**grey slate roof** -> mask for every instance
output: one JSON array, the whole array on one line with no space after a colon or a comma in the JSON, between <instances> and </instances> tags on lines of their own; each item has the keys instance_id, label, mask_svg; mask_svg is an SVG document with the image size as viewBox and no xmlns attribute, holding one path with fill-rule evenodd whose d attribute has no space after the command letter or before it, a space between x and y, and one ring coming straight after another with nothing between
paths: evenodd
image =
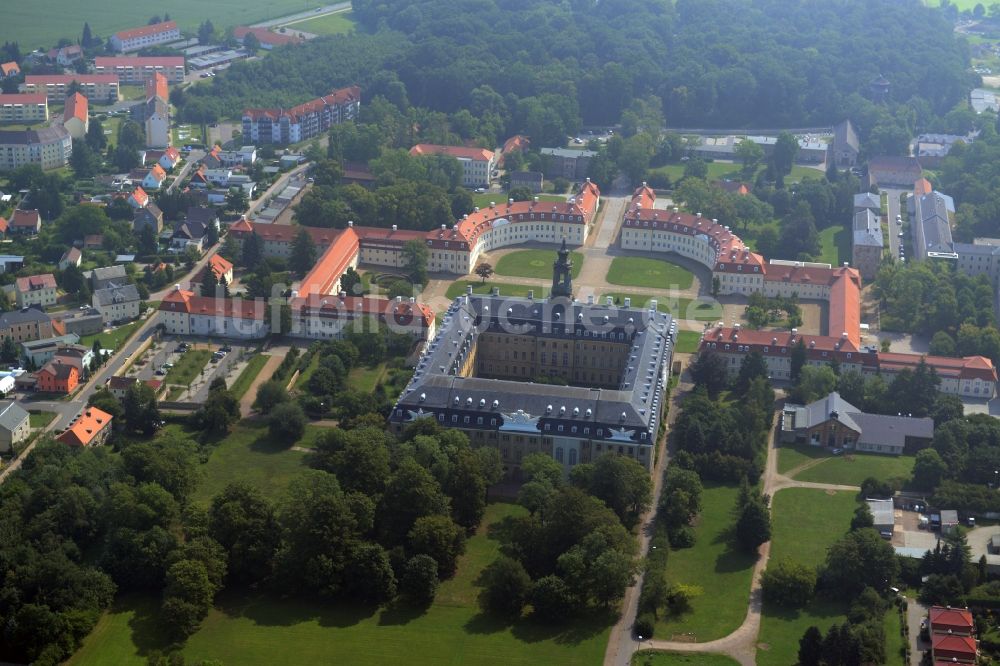
<instances>
[{"instance_id":1,"label":"grey slate roof","mask_svg":"<svg viewBox=\"0 0 1000 666\"><path fill-rule=\"evenodd\" d=\"M859 151L859 140L856 132L850 120L845 120L834 127L834 150L842 150L846 148L856 153Z\"/></svg>"},{"instance_id":2,"label":"grey slate roof","mask_svg":"<svg viewBox=\"0 0 1000 666\"><path fill-rule=\"evenodd\" d=\"M587 149L578 150L563 148L541 148L540 153L544 155L550 155L565 158L593 157L597 155L596 151L586 150Z\"/></svg>"},{"instance_id":3,"label":"grey slate roof","mask_svg":"<svg viewBox=\"0 0 1000 666\"><path fill-rule=\"evenodd\" d=\"M110 287L93 292L93 297L95 306L99 305L103 306L126 302L132 302L141 300L135 284L129 284L118 287Z\"/></svg>"},{"instance_id":4,"label":"grey slate roof","mask_svg":"<svg viewBox=\"0 0 1000 666\"><path fill-rule=\"evenodd\" d=\"M883 247L883 239L880 218L869 209L864 209L856 212L854 216L853 239L854 246L866 246Z\"/></svg>"},{"instance_id":5,"label":"grey slate roof","mask_svg":"<svg viewBox=\"0 0 1000 666\"><path fill-rule=\"evenodd\" d=\"M91 280L93 288L98 289L105 288L109 283L122 284L128 282L126 270L123 265L116 265L114 266L102 267L94 269L85 273L85 277Z\"/></svg>"},{"instance_id":6,"label":"grey slate roof","mask_svg":"<svg viewBox=\"0 0 1000 666\"><path fill-rule=\"evenodd\" d=\"M11 401L2 401L0 404L0 427L11 433L24 423L24 421L29 419L29 414L17 402Z\"/></svg>"},{"instance_id":7,"label":"grey slate roof","mask_svg":"<svg viewBox=\"0 0 1000 666\"><path fill-rule=\"evenodd\" d=\"M29 307L0 314L0 328L7 328L14 325L35 322L46 322L51 320L49 315L34 307Z\"/></svg>"},{"instance_id":8,"label":"grey slate roof","mask_svg":"<svg viewBox=\"0 0 1000 666\"><path fill-rule=\"evenodd\" d=\"M855 212L856 210L868 208L877 211L881 210L881 202L879 196L868 192L855 194L853 200Z\"/></svg>"},{"instance_id":9,"label":"grey slate roof","mask_svg":"<svg viewBox=\"0 0 1000 666\"><path fill-rule=\"evenodd\" d=\"M952 254L954 250L949 217L949 212L954 212L954 204L952 198L936 191L915 198L914 205L916 217L916 225L915 234L917 245L918 257L923 258L929 253L942 254Z\"/></svg>"},{"instance_id":10,"label":"grey slate roof","mask_svg":"<svg viewBox=\"0 0 1000 666\"><path fill-rule=\"evenodd\" d=\"M814 427L832 418L859 434L859 441L880 443L902 449L907 437L924 438L929 439L933 437L933 420L929 418L919 418L865 413L844 399L837 392L833 392L806 406L790 405L785 410L794 410L794 426L796 430Z\"/></svg>"}]
</instances>

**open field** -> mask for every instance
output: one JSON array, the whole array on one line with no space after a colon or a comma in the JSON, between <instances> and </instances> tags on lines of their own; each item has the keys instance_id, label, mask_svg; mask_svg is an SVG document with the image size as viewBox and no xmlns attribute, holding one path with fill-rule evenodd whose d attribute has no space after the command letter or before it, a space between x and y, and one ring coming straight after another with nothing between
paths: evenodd
<instances>
[{"instance_id":1,"label":"open field","mask_svg":"<svg viewBox=\"0 0 1000 666\"><path fill-rule=\"evenodd\" d=\"M812 567L824 562L828 547L848 530L853 512L858 503L853 492L843 491L837 492L812 489L792 488L777 492L772 503L774 517L771 548L772 562L785 557ZM801 609L776 608L765 603L758 643L757 663L761 666L786 666L796 662L799 639L809 626L816 625L824 633L833 624L842 620L847 607L841 603L820 599Z\"/></svg>"},{"instance_id":2,"label":"open field","mask_svg":"<svg viewBox=\"0 0 1000 666\"><path fill-rule=\"evenodd\" d=\"M614 258L606 277L608 283L618 285L662 289L689 289L693 283L693 274L680 266L663 260L647 258L618 256Z\"/></svg>"},{"instance_id":3,"label":"open field","mask_svg":"<svg viewBox=\"0 0 1000 666\"><path fill-rule=\"evenodd\" d=\"M703 592L691 602L692 610L678 617L673 617L657 622L655 637L664 640L688 640L703 642L720 638L734 631L742 622L746 615L753 567L756 557L740 550L732 533L734 522L733 510L738 496L738 487L706 483L702 497L702 511L697 520L695 545L691 548L671 551L667 560L667 581L673 583L700 587Z\"/></svg>"},{"instance_id":4,"label":"open field","mask_svg":"<svg viewBox=\"0 0 1000 666\"><path fill-rule=\"evenodd\" d=\"M692 666L735 666L740 663L727 656L718 654L691 654L675 653L653 650L643 650L634 654L632 660L632 666L674 666L688 664Z\"/></svg>"},{"instance_id":5,"label":"open field","mask_svg":"<svg viewBox=\"0 0 1000 666\"><path fill-rule=\"evenodd\" d=\"M498 204L498 206L507 202L507 193L503 192L489 192L485 193L476 193L472 194L474 206L481 208L486 208L492 203ZM567 202L567 197L563 195L544 194L536 195L540 201Z\"/></svg>"},{"instance_id":6,"label":"open field","mask_svg":"<svg viewBox=\"0 0 1000 666\"><path fill-rule=\"evenodd\" d=\"M557 259L557 254L555 250L519 250L503 255L494 267L497 274L507 276L546 279L552 279L553 264ZM575 280L579 276L584 258L582 254L574 251L570 253L570 259L572 263L571 274Z\"/></svg>"},{"instance_id":7,"label":"open field","mask_svg":"<svg viewBox=\"0 0 1000 666\"><path fill-rule=\"evenodd\" d=\"M168 371L164 379L164 384L189 386L194 379L205 367L212 355L212 351L201 349L188 349Z\"/></svg>"},{"instance_id":8,"label":"open field","mask_svg":"<svg viewBox=\"0 0 1000 666\"><path fill-rule=\"evenodd\" d=\"M4 7L4 30L8 38L17 41L24 53L37 47L53 48L59 39L65 37L76 43L80 36L84 22L89 22L94 35L107 39L114 32L146 25L152 16L162 16L165 9L183 32L196 32L198 25L206 19L211 20L219 32L232 25L245 25L322 6L320 1L304 3L300 0L219 0L210 4L196 0L174 0L167 6L152 0L105 0L99 3L79 3L62 0L39 0L31 3L14 3Z\"/></svg>"},{"instance_id":9,"label":"open field","mask_svg":"<svg viewBox=\"0 0 1000 666\"><path fill-rule=\"evenodd\" d=\"M842 225L835 225L822 230L819 234L821 250L819 262L830 263L834 267L840 266L845 262L850 262L852 257L851 244L851 235L847 228Z\"/></svg>"},{"instance_id":10,"label":"open field","mask_svg":"<svg viewBox=\"0 0 1000 666\"><path fill-rule=\"evenodd\" d=\"M828 450L823 447L806 445L781 444L777 450L778 454L778 462L777 469L780 474L786 474L791 470L803 464L819 458L827 458L832 456Z\"/></svg>"},{"instance_id":11,"label":"open field","mask_svg":"<svg viewBox=\"0 0 1000 666\"><path fill-rule=\"evenodd\" d=\"M520 621L510 624L481 616L475 602L477 591L474 582L484 567L497 557L500 544L487 536L489 524L524 511L513 504L490 504L479 532L469 540L455 577L441 584L435 601L425 613L407 608L381 609L350 604L300 602L245 594L223 594L200 628L184 645L183 654L189 664L212 658L226 664L256 665L341 663L361 666L403 663L414 666L444 664L478 666L513 666L534 664L589 665L601 662L607 641L610 616L577 619L560 628ZM105 614L69 664L82 666L112 663L121 666L144 664L149 651L166 647L158 623L158 598L127 597Z\"/></svg>"},{"instance_id":12,"label":"open field","mask_svg":"<svg viewBox=\"0 0 1000 666\"><path fill-rule=\"evenodd\" d=\"M29 415L29 427L32 429L43 428L53 421L56 415L54 412L31 412Z\"/></svg>"},{"instance_id":13,"label":"open field","mask_svg":"<svg viewBox=\"0 0 1000 666\"><path fill-rule=\"evenodd\" d=\"M868 477L884 480L895 477L910 478L916 457L906 455L894 456L871 454L845 454L841 456L830 457L819 464L803 471L793 478L803 481L859 486Z\"/></svg>"},{"instance_id":14,"label":"open field","mask_svg":"<svg viewBox=\"0 0 1000 666\"><path fill-rule=\"evenodd\" d=\"M701 333L696 331L682 330L677 331L677 339L674 351L678 353L692 353L696 352L701 339Z\"/></svg>"},{"instance_id":15,"label":"open field","mask_svg":"<svg viewBox=\"0 0 1000 666\"><path fill-rule=\"evenodd\" d=\"M103 332L81 337L79 344L91 348L95 339L100 339L102 349L118 349L124 341L128 339L143 322L139 320L118 327L109 333Z\"/></svg>"},{"instance_id":16,"label":"open field","mask_svg":"<svg viewBox=\"0 0 1000 666\"><path fill-rule=\"evenodd\" d=\"M706 297L695 299L684 297L677 297L673 299L657 296L657 311L668 313L679 319L689 319L712 322L720 320L723 316L722 306L712 298ZM605 292L598 297L603 303L607 297L611 297L620 305L624 305L624 298L630 298L632 307L644 308L652 297L648 295L627 294L620 292Z\"/></svg>"},{"instance_id":17,"label":"open field","mask_svg":"<svg viewBox=\"0 0 1000 666\"><path fill-rule=\"evenodd\" d=\"M466 293L466 286L472 285L474 294L489 294L493 286L499 287L501 296L527 297L529 290L533 290L535 298L543 298L547 293L548 289L544 287L502 283L498 283L464 280L459 280L452 283L446 293L446 298L453 299Z\"/></svg>"},{"instance_id":18,"label":"open field","mask_svg":"<svg viewBox=\"0 0 1000 666\"><path fill-rule=\"evenodd\" d=\"M741 180L741 165L737 163L725 162L710 162L707 164L708 170L706 179L710 181L715 180ZM820 178L824 177L824 172L820 170L802 166L794 165L789 175L785 180L786 184L797 182L807 177ZM671 164L651 169L648 173L664 173L670 178L672 184L676 184L684 175L684 164ZM749 180L752 184L754 178ZM766 168L762 166L760 170Z\"/></svg>"},{"instance_id":19,"label":"open field","mask_svg":"<svg viewBox=\"0 0 1000 666\"><path fill-rule=\"evenodd\" d=\"M237 399L242 398L250 387L254 380L266 364L269 359L268 355L258 353L251 357L248 363L240 375L229 389Z\"/></svg>"},{"instance_id":20,"label":"open field","mask_svg":"<svg viewBox=\"0 0 1000 666\"><path fill-rule=\"evenodd\" d=\"M290 24L290 28L320 35L326 35L345 34L354 30L355 24L352 16L352 12L346 11L322 16L304 21Z\"/></svg>"}]
</instances>

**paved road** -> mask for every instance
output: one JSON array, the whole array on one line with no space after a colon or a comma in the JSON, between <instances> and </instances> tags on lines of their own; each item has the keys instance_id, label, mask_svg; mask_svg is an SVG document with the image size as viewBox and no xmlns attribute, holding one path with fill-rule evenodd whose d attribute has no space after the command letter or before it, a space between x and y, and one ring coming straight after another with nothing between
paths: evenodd
<instances>
[{"instance_id":1,"label":"paved road","mask_svg":"<svg viewBox=\"0 0 1000 666\"><path fill-rule=\"evenodd\" d=\"M292 179L301 180L300 176L303 176L306 170L311 166L310 161L302 164L278 178L267 190L256 199L251 202L249 207L245 214L248 219L253 219L254 215L261 209L265 208L265 202L270 196L278 194Z\"/></svg>"},{"instance_id":2,"label":"paved road","mask_svg":"<svg viewBox=\"0 0 1000 666\"><path fill-rule=\"evenodd\" d=\"M899 259L899 249L901 240L909 241L910 235L903 239L898 238L898 233L902 229L901 225L896 224L896 216L902 213L899 198L899 196L908 190L890 189L884 189L887 196L887 222L890 252L893 257ZM904 254L909 261L911 253L909 246L904 249Z\"/></svg>"},{"instance_id":3,"label":"paved road","mask_svg":"<svg viewBox=\"0 0 1000 666\"><path fill-rule=\"evenodd\" d=\"M922 619L927 616L928 610L927 606L919 602L916 598L908 597L907 616L907 622L909 629L909 640L911 653L910 658L910 666L922 666L924 651L931 647L928 643L920 639L920 624Z\"/></svg>"},{"instance_id":4,"label":"paved road","mask_svg":"<svg viewBox=\"0 0 1000 666\"><path fill-rule=\"evenodd\" d=\"M196 163L204 157L205 152L201 150L192 150L185 158L185 163L181 170L176 176L167 189L168 193L173 192L187 175Z\"/></svg>"}]
</instances>

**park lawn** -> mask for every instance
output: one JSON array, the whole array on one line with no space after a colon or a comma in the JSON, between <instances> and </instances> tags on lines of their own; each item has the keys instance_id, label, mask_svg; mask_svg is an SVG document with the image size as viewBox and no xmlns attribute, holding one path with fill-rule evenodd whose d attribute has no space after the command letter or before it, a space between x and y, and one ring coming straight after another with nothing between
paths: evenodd
<instances>
[{"instance_id":1,"label":"park lawn","mask_svg":"<svg viewBox=\"0 0 1000 666\"><path fill-rule=\"evenodd\" d=\"M757 666L787 666L797 663L799 640L810 626L816 626L825 635L831 625L844 622L847 609L846 604L826 599L815 599L807 606L800 609L775 608L765 602L762 613L761 627L758 637L756 660Z\"/></svg>"},{"instance_id":2,"label":"park lawn","mask_svg":"<svg viewBox=\"0 0 1000 666\"><path fill-rule=\"evenodd\" d=\"M508 199L507 194L502 192L487 192L485 193L476 193L472 194L473 203L474 207L485 208L489 207L492 202L499 206L506 203ZM537 194L539 201L563 202L567 202L567 197L563 195L545 194Z\"/></svg>"},{"instance_id":3,"label":"park lawn","mask_svg":"<svg viewBox=\"0 0 1000 666\"><path fill-rule=\"evenodd\" d=\"M189 386L194 379L204 368L212 356L212 351L201 349L188 349L167 372L164 380L166 384Z\"/></svg>"},{"instance_id":4,"label":"park lawn","mask_svg":"<svg viewBox=\"0 0 1000 666\"><path fill-rule=\"evenodd\" d=\"M703 642L723 637L738 628L746 616L753 568L756 557L740 550L732 535L734 520L733 510L738 497L738 486L705 483L702 499L702 510L695 527L696 539L693 548L671 550L667 562L667 580L673 583L700 587L703 592L692 601L692 610L678 617L662 618L656 623L655 637L661 640L676 640L684 635L682 639Z\"/></svg>"},{"instance_id":5,"label":"park lawn","mask_svg":"<svg viewBox=\"0 0 1000 666\"><path fill-rule=\"evenodd\" d=\"M902 634L901 616L898 609L893 605L887 611L885 616L886 656L886 662L887 666L905 666L906 662L904 656L907 643L907 637Z\"/></svg>"},{"instance_id":6,"label":"park lawn","mask_svg":"<svg viewBox=\"0 0 1000 666\"><path fill-rule=\"evenodd\" d=\"M104 332L83 336L78 344L91 348L95 340L100 340L102 349L119 349L125 341L130 338L137 328L142 325L143 320L139 320L120 326L109 332Z\"/></svg>"},{"instance_id":7,"label":"park lawn","mask_svg":"<svg viewBox=\"0 0 1000 666\"><path fill-rule=\"evenodd\" d=\"M275 499L282 494L291 479L305 471L305 453L291 450L288 443L275 443L270 440L266 424L262 421L242 421L232 428L230 433L215 446L206 462L202 467L202 477L193 499L194 503L205 506L231 482L240 481L249 483L271 499Z\"/></svg>"},{"instance_id":8,"label":"park lawn","mask_svg":"<svg viewBox=\"0 0 1000 666\"><path fill-rule=\"evenodd\" d=\"M84 22L88 22L96 35L106 38L115 32L145 25L151 16L159 14L166 8L182 32L195 33L200 23L206 19L211 21L220 32L233 25L248 25L318 7L323 3L298 0L219 0L208 4L197 0L172 0L168 7L155 3L130 0L105 0L100 3L79 3L62 0L39 0L29 3L9 3L4 8L4 26L6 35L16 35L23 54L37 47L53 48L60 38L69 38L73 44L78 41Z\"/></svg>"},{"instance_id":9,"label":"park lawn","mask_svg":"<svg viewBox=\"0 0 1000 666\"><path fill-rule=\"evenodd\" d=\"M306 385L306 384L319 366L320 354L313 354L308 364L304 370L300 371L299 375L296 379L293 388L300 388Z\"/></svg>"},{"instance_id":10,"label":"park lawn","mask_svg":"<svg viewBox=\"0 0 1000 666\"><path fill-rule=\"evenodd\" d=\"M898 456L859 453L845 454L841 456L833 456L819 464L803 471L795 476L795 480L858 486L868 477L884 480L895 477L910 479L915 461L915 456L902 455Z\"/></svg>"},{"instance_id":11,"label":"park lawn","mask_svg":"<svg viewBox=\"0 0 1000 666\"><path fill-rule=\"evenodd\" d=\"M52 412L29 412L29 428L34 429L43 428L49 425L53 421L56 416L56 414Z\"/></svg>"},{"instance_id":12,"label":"park lawn","mask_svg":"<svg viewBox=\"0 0 1000 666\"><path fill-rule=\"evenodd\" d=\"M186 389L185 387L174 386L170 386L167 391L166 397L167 401L174 401L180 397L180 395L184 393Z\"/></svg>"},{"instance_id":13,"label":"park lawn","mask_svg":"<svg viewBox=\"0 0 1000 666\"><path fill-rule=\"evenodd\" d=\"M677 339L674 351L678 353L692 353L696 352L701 340L702 334L696 331L680 330L677 333Z\"/></svg>"},{"instance_id":14,"label":"park lawn","mask_svg":"<svg viewBox=\"0 0 1000 666\"><path fill-rule=\"evenodd\" d=\"M326 15L295 23L288 26L295 30L300 30L320 35L326 35L345 34L353 31L355 26L355 22L351 11L346 11Z\"/></svg>"},{"instance_id":15,"label":"park lawn","mask_svg":"<svg viewBox=\"0 0 1000 666\"><path fill-rule=\"evenodd\" d=\"M552 279L553 264L557 259L557 254L555 250L519 250L504 255L500 258L495 267L495 271L498 275L544 279ZM571 275L574 279L578 278L584 259L582 253L574 251L569 254L572 262Z\"/></svg>"},{"instance_id":16,"label":"park lawn","mask_svg":"<svg viewBox=\"0 0 1000 666\"><path fill-rule=\"evenodd\" d=\"M242 398L250 387L257 376L269 360L270 356L258 353L252 356L244 369L239 376L229 388L230 392L238 399Z\"/></svg>"},{"instance_id":17,"label":"park lawn","mask_svg":"<svg viewBox=\"0 0 1000 666\"><path fill-rule=\"evenodd\" d=\"M723 311L721 305L711 297L700 297L695 299L684 297L666 298L668 297L656 296L658 311L670 314L678 319L690 319L698 321L717 321L723 317ZM645 294L640 295L620 292L607 292L601 294L598 300L603 303L607 297L611 297L619 304L624 304L624 298L630 298L632 307L644 308L653 297Z\"/></svg>"},{"instance_id":18,"label":"park lawn","mask_svg":"<svg viewBox=\"0 0 1000 666\"><path fill-rule=\"evenodd\" d=\"M633 654L632 661L632 666L674 666L686 664L694 666L736 666L740 663L725 655L718 654L698 653L689 654L668 652L656 650L642 650Z\"/></svg>"},{"instance_id":19,"label":"park lawn","mask_svg":"<svg viewBox=\"0 0 1000 666\"><path fill-rule=\"evenodd\" d=\"M495 283L466 280L459 280L452 283L446 293L446 297L452 300L466 293L466 286L472 285L474 294L489 294L494 286L498 287L502 296L527 297L529 291L534 291L534 298L543 298L548 291L545 287L537 286L501 283Z\"/></svg>"},{"instance_id":20,"label":"park lawn","mask_svg":"<svg viewBox=\"0 0 1000 666\"><path fill-rule=\"evenodd\" d=\"M822 230L819 234L821 249L819 261L830 264L835 267L840 266L845 262L851 261L852 254L851 241L851 234L845 226L837 224Z\"/></svg>"},{"instance_id":21,"label":"park lawn","mask_svg":"<svg viewBox=\"0 0 1000 666\"><path fill-rule=\"evenodd\" d=\"M688 289L692 286L694 277L691 272L677 265L663 260L638 257L630 257L620 256L614 258L606 277L607 283L616 285L662 289Z\"/></svg>"},{"instance_id":22,"label":"park lawn","mask_svg":"<svg viewBox=\"0 0 1000 666\"><path fill-rule=\"evenodd\" d=\"M782 444L777 448L778 456L777 469L780 474L786 474L791 470L801 465L816 459L830 457L831 455L826 448L818 446L802 445Z\"/></svg>"},{"instance_id":23,"label":"park lawn","mask_svg":"<svg viewBox=\"0 0 1000 666\"><path fill-rule=\"evenodd\" d=\"M481 572L499 554L499 543L488 536L489 525L509 516L522 515L524 510L513 504L489 504L481 528L467 543L455 577L441 584L436 599L424 613L403 607L379 609L355 604L320 603L233 592L222 594L197 632L190 637L182 649L186 662L195 663L210 659L249 666L280 663L308 664L339 663L363 666L402 663L415 666L443 664L478 666L510 666L535 664L588 665L601 662L614 616L608 614L575 619L558 628L522 620L512 623L490 620L479 613L475 601L478 591L474 584ZM70 663L74 666L110 663L144 665L149 651L166 647L158 626L157 599L128 597L106 613Z\"/></svg>"},{"instance_id":24,"label":"park lawn","mask_svg":"<svg viewBox=\"0 0 1000 666\"><path fill-rule=\"evenodd\" d=\"M385 376L386 370L386 363L381 363L373 367L361 366L350 369L348 377L348 384L352 389L367 393L373 392L379 381Z\"/></svg>"}]
</instances>

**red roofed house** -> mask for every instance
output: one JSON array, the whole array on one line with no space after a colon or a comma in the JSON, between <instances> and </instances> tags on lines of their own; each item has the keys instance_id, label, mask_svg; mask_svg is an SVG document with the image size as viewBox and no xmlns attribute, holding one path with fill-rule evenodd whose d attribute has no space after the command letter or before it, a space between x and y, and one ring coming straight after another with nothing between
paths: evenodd
<instances>
[{"instance_id":1,"label":"red roofed house","mask_svg":"<svg viewBox=\"0 0 1000 666\"><path fill-rule=\"evenodd\" d=\"M929 633L949 633L962 636L972 636L975 629L974 619L971 612L966 608L960 608L933 606L928 610L929 628Z\"/></svg>"},{"instance_id":2,"label":"red roofed house","mask_svg":"<svg viewBox=\"0 0 1000 666\"><path fill-rule=\"evenodd\" d=\"M182 83L185 75L185 62L183 56L97 56L95 60L95 73L118 75L121 84L142 85L147 81L152 79L156 73L161 73L169 83Z\"/></svg>"},{"instance_id":3,"label":"red roofed house","mask_svg":"<svg viewBox=\"0 0 1000 666\"><path fill-rule=\"evenodd\" d=\"M164 182L167 175L164 169L158 164L154 164L142 181L142 187L148 190L158 190Z\"/></svg>"},{"instance_id":4,"label":"red roofed house","mask_svg":"<svg viewBox=\"0 0 1000 666\"><path fill-rule=\"evenodd\" d=\"M472 148L457 146L447 146L431 144L418 144L410 150L410 156L433 155L446 155L456 158L463 167L463 187L484 187L489 184L491 175L496 163L496 155L491 151L480 148Z\"/></svg>"},{"instance_id":5,"label":"red roofed house","mask_svg":"<svg viewBox=\"0 0 1000 666\"><path fill-rule=\"evenodd\" d=\"M149 203L149 196L143 189L141 186L137 186L135 190L128 196L127 201L132 208L137 210L146 207Z\"/></svg>"},{"instance_id":6,"label":"red roofed house","mask_svg":"<svg viewBox=\"0 0 1000 666\"><path fill-rule=\"evenodd\" d=\"M15 94L6 94L0 93L0 121L7 122L23 122L44 121L48 120L48 104L46 96L38 93L34 94L19 93Z\"/></svg>"},{"instance_id":7,"label":"red roofed house","mask_svg":"<svg viewBox=\"0 0 1000 666\"><path fill-rule=\"evenodd\" d=\"M161 321L168 333L179 335L192 335L219 336L228 338L253 339L265 337L270 331L269 323L272 315L266 301L237 298L218 299L211 297L194 296L193 292L174 289L160 303Z\"/></svg>"},{"instance_id":8,"label":"red roofed house","mask_svg":"<svg viewBox=\"0 0 1000 666\"><path fill-rule=\"evenodd\" d=\"M283 34L271 31L266 28L260 27L250 27L240 26L233 29L233 37L243 43L247 34L252 34L256 37L261 48L268 50L287 44L301 43L302 39L296 34Z\"/></svg>"},{"instance_id":9,"label":"red roofed house","mask_svg":"<svg viewBox=\"0 0 1000 666\"><path fill-rule=\"evenodd\" d=\"M323 133L332 126L354 119L359 111L361 98L361 90L358 85L336 90L327 95L288 109L272 108L244 110L242 121L242 139L256 145L267 144L288 144L306 140Z\"/></svg>"},{"instance_id":10,"label":"red roofed house","mask_svg":"<svg viewBox=\"0 0 1000 666\"><path fill-rule=\"evenodd\" d=\"M117 52L121 53L140 50L140 49L181 39L180 33L174 21L167 21L115 33L110 39L111 46Z\"/></svg>"},{"instance_id":11,"label":"red roofed house","mask_svg":"<svg viewBox=\"0 0 1000 666\"><path fill-rule=\"evenodd\" d=\"M497 161L499 165L503 165L505 156L513 152L522 152L526 150L530 144L530 140L526 137L522 135L514 135L506 140L504 143Z\"/></svg>"},{"instance_id":12,"label":"red roofed house","mask_svg":"<svg viewBox=\"0 0 1000 666\"><path fill-rule=\"evenodd\" d=\"M55 279L52 274L43 274L26 277L17 278L15 290L17 307L22 308L34 305L43 307L56 305L56 292L57 288Z\"/></svg>"},{"instance_id":13,"label":"red roofed house","mask_svg":"<svg viewBox=\"0 0 1000 666\"><path fill-rule=\"evenodd\" d=\"M227 285L232 283L233 279L233 264L217 254L211 256L204 270L211 270L217 280L224 280Z\"/></svg>"},{"instance_id":14,"label":"red roofed house","mask_svg":"<svg viewBox=\"0 0 1000 666\"><path fill-rule=\"evenodd\" d=\"M9 223L10 233L33 235L37 234L40 230L42 222L39 211L35 210L26 210L16 209Z\"/></svg>"},{"instance_id":15,"label":"red roofed house","mask_svg":"<svg viewBox=\"0 0 1000 666\"><path fill-rule=\"evenodd\" d=\"M63 122L64 127L73 139L83 139L86 135L89 126L88 103L88 99L78 92L76 92L66 98Z\"/></svg>"},{"instance_id":16,"label":"red roofed house","mask_svg":"<svg viewBox=\"0 0 1000 666\"><path fill-rule=\"evenodd\" d=\"M0 63L0 78L10 78L20 74L20 69L17 63L11 60L10 62Z\"/></svg>"},{"instance_id":17,"label":"red roofed house","mask_svg":"<svg viewBox=\"0 0 1000 666\"><path fill-rule=\"evenodd\" d=\"M84 236L84 249L102 249L104 240L103 235L99 234L93 234Z\"/></svg>"},{"instance_id":18,"label":"red roofed house","mask_svg":"<svg viewBox=\"0 0 1000 666\"><path fill-rule=\"evenodd\" d=\"M7 234L9 228L9 224L6 218L0 217L0 238L5 238Z\"/></svg>"},{"instance_id":19,"label":"red roofed house","mask_svg":"<svg viewBox=\"0 0 1000 666\"><path fill-rule=\"evenodd\" d=\"M79 45L68 45L66 46L48 51L47 55L48 59L55 62L62 67L68 67L84 56L82 49Z\"/></svg>"},{"instance_id":20,"label":"red roofed house","mask_svg":"<svg viewBox=\"0 0 1000 666\"><path fill-rule=\"evenodd\" d=\"M164 169L168 171L172 169L177 164L180 159L180 154L176 147L168 146L163 152L158 161L159 165Z\"/></svg>"},{"instance_id":21,"label":"red roofed house","mask_svg":"<svg viewBox=\"0 0 1000 666\"><path fill-rule=\"evenodd\" d=\"M56 439L72 446L96 446L105 443L111 432L113 416L95 407L87 407L77 418L73 424Z\"/></svg>"},{"instance_id":22,"label":"red roofed house","mask_svg":"<svg viewBox=\"0 0 1000 666\"><path fill-rule=\"evenodd\" d=\"M73 365L56 360L51 360L36 373L38 391L53 393L68 394L72 393L79 384L80 376L79 370Z\"/></svg>"},{"instance_id":23,"label":"red roofed house","mask_svg":"<svg viewBox=\"0 0 1000 666\"><path fill-rule=\"evenodd\" d=\"M932 660L934 664L975 664L978 652L978 645L976 639L970 636L961 636L950 634L939 634L931 634L932 652Z\"/></svg>"}]
</instances>

